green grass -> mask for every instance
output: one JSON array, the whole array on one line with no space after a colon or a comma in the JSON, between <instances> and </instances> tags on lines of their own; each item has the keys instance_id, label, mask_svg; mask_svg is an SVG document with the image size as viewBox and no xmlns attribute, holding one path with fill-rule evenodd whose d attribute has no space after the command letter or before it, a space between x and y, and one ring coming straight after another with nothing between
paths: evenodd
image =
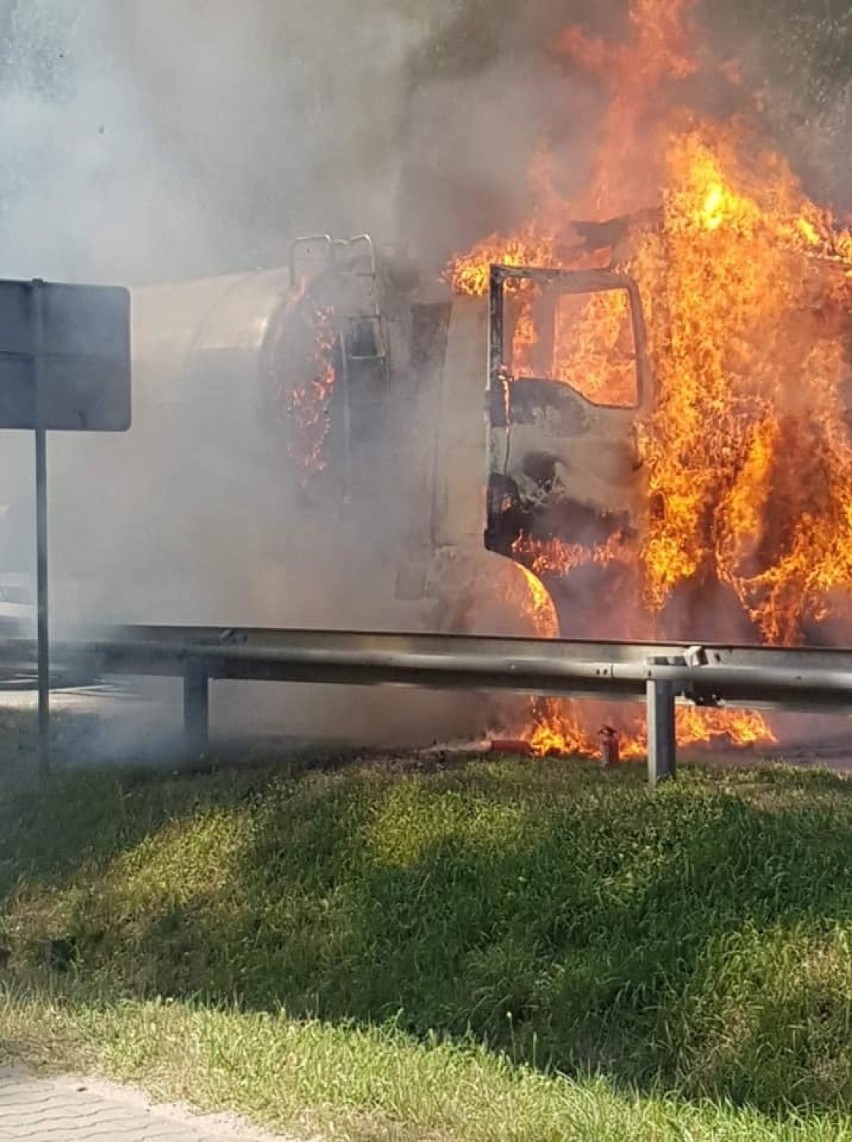
<instances>
[{"instance_id":1,"label":"green grass","mask_svg":"<svg viewBox=\"0 0 852 1142\"><path fill-rule=\"evenodd\" d=\"M12 951L0 998L0 1047L7 1055L91 1067L206 1106L242 1110L261 1121L363 1138L852 1138L852 806L852 784L823 772L683 770L679 782L650 793L637 767L606 774L582 763L502 760L417 770L399 763L358 764L328 774L256 767L197 777L82 774L60 777L45 791L8 780L0 805L0 943ZM44 968L49 942L72 941L77 963L64 974Z\"/></svg>"}]
</instances>

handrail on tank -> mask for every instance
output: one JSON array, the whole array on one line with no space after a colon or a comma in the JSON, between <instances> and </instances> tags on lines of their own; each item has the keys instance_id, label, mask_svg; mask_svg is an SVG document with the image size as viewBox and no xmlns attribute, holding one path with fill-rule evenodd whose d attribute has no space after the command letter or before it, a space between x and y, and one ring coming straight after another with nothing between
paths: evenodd
<instances>
[{"instance_id":1,"label":"handrail on tank","mask_svg":"<svg viewBox=\"0 0 852 1142\"><path fill-rule=\"evenodd\" d=\"M334 261L334 248L335 244L330 234L316 234L318 235L302 236L293 239L290 246L288 261L291 289L296 287L296 253L299 248L319 243L325 245L328 251L328 262L330 266Z\"/></svg>"},{"instance_id":2,"label":"handrail on tank","mask_svg":"<svg viewBox=\"0 0 852 1142\"><path fill-rule=\"evenodd\" d=\"M291 241L288 260L291 288L296 286L296 257L298 249L321 243L327 250L327 268L338 268L338 251L352 251L357 245L366 245L369 262L369 274L375 278L377 271L377 265L374 241L370 234L365 233L342 239L332 238L331 234L320 234L297 237Z\"/></svg>"},{"instance_id":3,"label":"handrail on tank","mask_svg":"<svg viewBox=\"0 0 852 1142\"><path fill-rule=\"evenodd\" d=\"M371 235L366 233L350 237L347 243L351 249L359 244L365 244L369 255L370 275L375 276L377 272L377 267L375 250L375 246Z\"/></svg>"}]
</instances>

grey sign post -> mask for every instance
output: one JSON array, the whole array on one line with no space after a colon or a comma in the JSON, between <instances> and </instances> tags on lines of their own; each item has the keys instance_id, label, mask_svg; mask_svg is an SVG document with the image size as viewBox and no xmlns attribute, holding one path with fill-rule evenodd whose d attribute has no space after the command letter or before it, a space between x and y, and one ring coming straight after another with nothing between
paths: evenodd
<instances>
[{"instance_id":1,"label":"grey sign post","mask_svg":"<svg viewBox=\"0 0 852 1142\"><path fill-rule=\"evenodd\" d=\"M38 690L39 761L42 772L50 772L49 710L50 690L46 433L50 431L127 431L131 424L130 293L122 288L34 282L0 281L0 429L27 429L35 433Z\"/></svg>"}]
</instances>

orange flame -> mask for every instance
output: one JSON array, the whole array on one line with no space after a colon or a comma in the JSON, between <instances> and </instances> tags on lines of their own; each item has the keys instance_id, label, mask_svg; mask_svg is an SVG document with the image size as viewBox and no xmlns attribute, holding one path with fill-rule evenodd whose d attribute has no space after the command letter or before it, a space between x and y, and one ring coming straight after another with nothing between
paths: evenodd
<instances>
[{"instance_id":1,"label":"orange flame","mask_svg":"<svg viewBox=\"0 0 852 1142\"><path fill-rule=\"evenodd\" d=\"M601 752L597 729L605 724L612 725L619 734L621 759L631 761L647 755L647 732L643 718L629 705L618 707L595 701L569 701L538 697L531 702L530 721L523 735L536 756L567 756L596 757ZM731 745L739 749L776 741L762 716L756 712L678 707L675 713L676 738L680 747L699 745Z\"/></svg>"},{"instance_id":2,"label":"orange flame","mask_svg":"<svg viewBox=\"0 0 852 1142\"><path fill-rule=\"evenodd\" d=\"M791 644L852 594L852 451L841 390L850 373L844 340L852 311L852 235L806 197L786 159L762 142L746 92L737 89L740 112L725 119L703 117L674 96L676 87L710 66L693 50L689 0L630 0L628 40L622 44L590 39L578 28L567 29L553 50L596 79L609 95L593 171L584 192L570 204L555 189L555 158L540 150L530 176L531 213L526 224L512 237L492 235L450 263L446 275L460 293L485 293L491 264L620 267L635 278L643 298L654 387L653 404L637 416L647 490L647 514L635 545L524 544L518 554L538 575L621 559L635 561L647 614L665 625L665 608L675 594L722 586L739 604L761 641ZM568 383L599 403L628 404L634 363L624 294L614 292L562 299L556 321L551 378ZM529 735L537 752L596 752L595 732L603 719L574 704L536 700ZM721 735L740 745L772 738L765 721L756 714L679 710L679 741L711 741ZM509 300L514 312L511 373L522 377L538 366L532 287L521 282ZM585 241L570 218L600 218L599 246ZM645 748L641 727L633 725L623 755ZM735 67L723 63L714 69L727 83L739 83ZM609 224L638 212L638 227Z\"/></svg>"},{"instance_id":3,"label":"orange flame","mask_svg":"<svg viewBox=\"0 0 852 1142\"><path fill-rule=\"evenodd\" d=\"M320 304L311 296L307 279L302 279L289 294L285 310L296 323L297 328L291 342L291 355L280 376L275 377L274 406L283 407L286 427L285 445L303 486L307 486L313 474L324 469L328 462L326 445L330 429L330 407L336 376L334 353L337 338L332 307Z\"/></svg>"},{"instance_id":4,"label":"orange flame","mask_svg":"<svg viewBox=\"0 0 852 1142\"><path fill-rule=\"evenodd\" d=\"M629 704L610 704L599 701L582 701L537 697L530 700L528 722L520 734L536 756L596 756L600 753L599 726L612 725L619 735L621 760L634 760L647 754L647 732L641 715ZM677 744L682 747L700 744L728 744L740 748L776 741L763 716L753 711L728 710L681 707L675 711ZM548 593L538 576L524 568L529 593L523 607L539 638L555 638L559 636L558 622Z\"/></svg>"},{"instance_id":5,"label":"orange flame","mask_svg":"<svg viewBox=\"0 0 852 1142\"><path fill-rule=\"evenodd\" d=\"M301 470L303 482L307 481L311 473L325 469L328 460L325 445L330 429L329 407L336 374L332 359L332 353L336 338L332 321L332 310L325 308L315 310L317 330L314 352L308 366L312 375L291 389L287 401L287 411L296 429L287 448Z\"/></svg>"}]
</instances>

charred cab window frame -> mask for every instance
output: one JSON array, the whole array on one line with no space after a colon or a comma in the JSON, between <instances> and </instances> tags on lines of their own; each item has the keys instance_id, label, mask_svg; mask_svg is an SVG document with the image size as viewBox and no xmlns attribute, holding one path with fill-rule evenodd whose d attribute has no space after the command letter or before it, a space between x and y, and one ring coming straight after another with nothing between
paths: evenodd
<instances>
[{"instance_id":1,"label":"charred cab window frame","mask_svg":"<svg viewBox=\"0 0 852 1142\"><path fill-rule=\"evenodd\" d=\"M590 406L606 410L630 411L641 408L650 390L647 359L647 340L640 293L636 281L628 274L611 270L564 270L492 265L490 269L489 310L489 361L488 378L492 426L507 427L507 395L505 385L513 380L506 358L505 286L507 282L532 281L553 295L586 294L622 290L627 294L635 350L637 387L635 403L628 405L611 405L591 400L570 383L546 376L533 379L560 384L568 383L573 392Z\"/></svg>"}]
</instances>

